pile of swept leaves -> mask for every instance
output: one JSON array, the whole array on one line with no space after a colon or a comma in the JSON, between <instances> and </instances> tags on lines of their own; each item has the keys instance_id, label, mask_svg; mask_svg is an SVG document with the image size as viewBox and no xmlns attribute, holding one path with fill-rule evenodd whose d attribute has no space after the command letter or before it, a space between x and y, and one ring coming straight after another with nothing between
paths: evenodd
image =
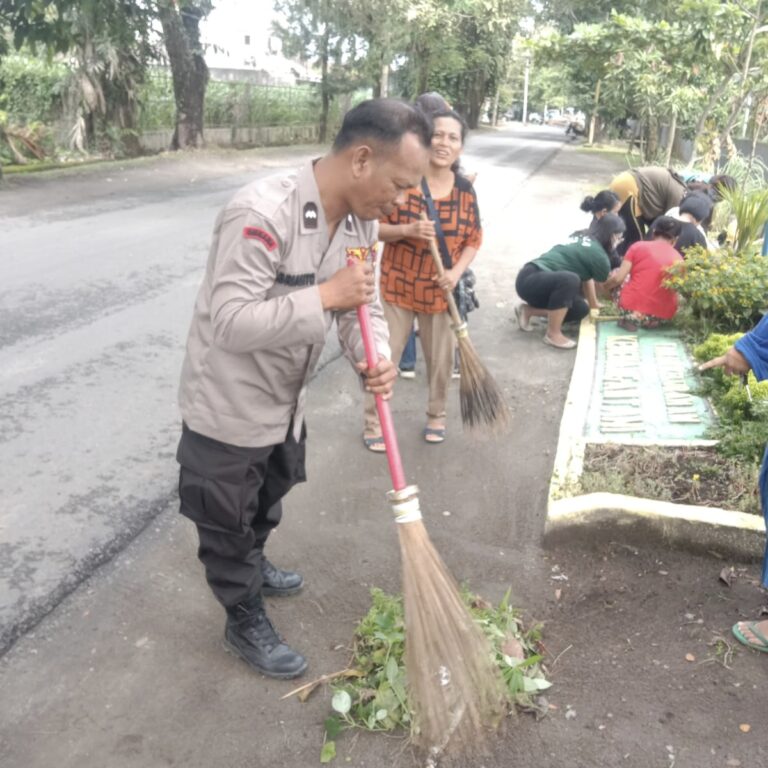
<instances>
[{"instance_id":1,"label":"pile of swept leaves","mask_svg":"<svg viewBox=\"0 0 768 768\"><path fill-rule=\"evenodd\" d=\"M402 597L389 595L375 588L371 590L372 606L355 631L352 661L347 669L336 677L344 681L332 684L334 714L325 720L325 737L320 763L329 763L336 755L335 737L345 728L360 728L372 731L387 731L402 728L410 730L412 721L407 693L404 660L405 627ZM540 626L524 631L519 617L509 603L509 591L497 607L466 591L463 596L472 615L490 639L500 671L508 689L510 702L524 709L543 713L543 708L537 700L537 694L552 685L545 679L539 650Z\"/></svg>"}]
</instances>

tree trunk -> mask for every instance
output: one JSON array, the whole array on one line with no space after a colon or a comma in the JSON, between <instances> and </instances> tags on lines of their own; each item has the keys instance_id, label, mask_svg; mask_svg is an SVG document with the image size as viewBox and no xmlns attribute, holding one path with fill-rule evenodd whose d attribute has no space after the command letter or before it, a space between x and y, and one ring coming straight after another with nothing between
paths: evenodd
<instances>
[{"instance_id":1,"label":"tree trunk","mask_svg":"<svg viewBox=\"0 0 768 768\"><path fill-rule=\"evenodd\" d=\"M758 99L756 104L753 127L752 143L747 171L747 177L749 177L756 155L759 136L768 107L768 99Z\"/></svg>"},{"instance_id":2,"label":"tree trunk","mask_svg":"<svg viewBox=\"0 0 768 768\"><path fill-rule=\"evenodd\" d=\"M665 161L665 166L670 167L671 165L672 155L677 125L677 111L673 110L671 122L668 133Z\"/></svg>"},{"instance_id":3,"label":"tree trunk","mask_svg":"<svg viewBox=\"0 0 768 768\"><path fill-rule=\"evenodd\" d=\"M415 98L428 91L428 84L431 59L429 47L425 44L421 45L417 41L413 47L413 53L414 59L417 63L416 80L416 91L413 97Z\"/></svg>"},{"instance_id":4,"label":"tree trunk","mask_svg":"<svg viewBox=\"0 0 768 768\"><path fill-rule=\"evenodd\" d=\"M386 93L388 89L388 67L385 68L383 64L380 64L376 69L373 76L372 93L372 98L378 98L386 96Z\"/></svg>"},{"instance_id":5,"label":"tree trunk","mask_svg":"<svg viewBox=\"0 0 768 768\"><path fill-rule=\"evenodd\" d=\"M739 85L739 93L734 107L725 127L720 136L721 144L723 144L729 139L731 131L745 102L749 95L747 84L751 63L756 35L761 24L761 20L762 0L758 0L756 9L753 16L753 21L748 40L746 52L744 56L743 67L741 74L741 81Z\"/></svg>"},{"instance_id":6,"label":"tree trunk","mask_svg":"<svg viewBox=\"0 0 768 768\"><path fill-rule=\"evenodd\" d=\"M485 75L478 72L470 79L468 93L468 113L467 120L469 128L476 129L479 123L483 102L485 98L486 80Z\"/></svg>"},{"instance_id":7,"label":"tree trunk","mask_svg":"<svg viewBox=\"0 0 768 768\"><path fill-rule=\"evenodd\" d=\"M495 93L492 110L491 121L491 125L496 126L498 122L498 110L499 106L500 94L499 88L497 88Z\"/></svg>"},{"instance_id":8,"label":"tree trunk","mask_svg":"<svg viewBox=\"0 0 768 768\"><path fill-rule=\"evenodd\" d=\"M654 162L658 150L659 138L659 129L658 120L655 115L649 115L646 125L647 134L645 160L649 163Z\"/></svg>"},{"instance_id":9,"label":"tree trunk","mask_svg":"<svg viewBox=\"0 0 768 768\"><path fill-rule=\"evenodd\" d=\"M200 42L199 23L204 14L198 7L186 5L182 14L175 3L164 0L159 4L159 15L163 30L165 45L172 73L176 111L176 123L170 149L200 148L204 145L203 130L205 93L209 77Z\"/></svg>"},{"instance_id":10,"label":"tree trunk","mask_svg":"<svg viewBox=\"0 0 768 768\"><path fill-rule=\"evenodd\" d=\"M725 126L720 135L721 144L725 144L729 137L731 132L746 101L749 94L747 93L737 98L733 108Z\"/></svg>"},{"instance_id":11,"label":"tree trunk","mask_svg":"<svg viewBox=\"0 0 768 768\"><path fill-rule=\"evenodd\" d=\"M732 72L726 75L713 93L704 109L703 109L695 126L693 140L693 152L690 163L692 166L695 160L696 147L700 140L707 119L724 94L733 77L734 73Z\"/></svg>"}]
</instances>

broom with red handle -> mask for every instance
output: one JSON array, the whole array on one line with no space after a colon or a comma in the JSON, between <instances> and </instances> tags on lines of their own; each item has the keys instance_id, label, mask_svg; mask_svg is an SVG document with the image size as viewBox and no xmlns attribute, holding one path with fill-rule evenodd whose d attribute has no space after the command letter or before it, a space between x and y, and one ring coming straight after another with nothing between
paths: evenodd
<instances>
[{"instance_id":1,"label":"broom with red handle","mask_svg":"<svg viewBox=\"0 0 768 768\"><path fill-rule=\"evenodd\" d=\"M459 388L462 423L471 428L482 426L493 428L502 428L507 425L509 418L509 410L500 388L480 358L471 341L467 328L467 324L460 316L452 291L444 290L453 329L456 336L459 355L459 369L460 375ZM434 236L428 240L438 278L446 273ZM430 220L426 213L422 212L421 217L424 221Z\"/></svg>"},{"instance_id":2,"label":"broom with red handle","mask_svg":"<svg viewBox=\"0 0 768 768\"><path fill-rule=\"evenodd\" d=\"M485 737L498 726L507 709L505 690L498 669L494 664L491 644L470 614L462 598L458 587L429 538L420 513L417 486L407 485L388 402L377 394L375 398L394 489L387 494L396 518L403 570L403 591L406 630L405 661L410 700L414 717L412 732L414 742L427 751L434 762L440 754L467 754L480 745ZM357 309L368 368L373 369L379 362L367 304Z\"/></svg>"}]
</instances>

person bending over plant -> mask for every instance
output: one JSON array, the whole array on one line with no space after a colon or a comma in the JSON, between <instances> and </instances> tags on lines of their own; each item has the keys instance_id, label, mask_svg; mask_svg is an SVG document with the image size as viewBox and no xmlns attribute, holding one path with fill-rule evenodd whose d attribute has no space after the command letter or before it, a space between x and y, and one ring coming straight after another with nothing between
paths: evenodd
<instances>
[{"instance_id":1,"label":"person bending over plant","mask_svg":"<svg viewBox=\"0 0 768 768\"><path fill-rule=\"evenodd\" d=\"M617 325L633 333L639 326L647 328L657 327L661 322L671 319L677 313L678 301L677 293L663 285L668 268L683 259L674 246L681 229L681 222L669 216L660 216L653 223L651 229L652 240L635 242L628 250L620 267L611 274L604 286L609 289L619 287L618 305L621 318Z\"/></svg>"},{"instance_id":2,"label":"person bending over plant","mask_svg":"<svg viewBox=\"0 0 768 768\"><path fill-rule=\"evenodd\" d=\"M514 308L519 328L523 331L532 331L531 318L535 316L547 317L547 331L543 339L544 343L560 349L573 349L577 343L562 333L563 322L577 322L586 316L590 310L600 308L596 294L595 282L603 283L608 277L611 269L609 256L621 240L625 227L624 223L616 214L607 213L595 224L594 235L579 237L568 243L553 246L550 250L523 266L516 279L516 291L524 303Z\"/></svg>"}]
</instances>

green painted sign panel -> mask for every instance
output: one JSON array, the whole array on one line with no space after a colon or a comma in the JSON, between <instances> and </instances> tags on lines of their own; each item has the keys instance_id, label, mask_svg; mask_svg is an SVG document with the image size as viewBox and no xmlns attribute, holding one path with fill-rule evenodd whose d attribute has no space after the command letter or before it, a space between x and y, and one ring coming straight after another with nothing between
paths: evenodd
<instances>
[{"instance_id":1,"label":"green painted sign panel","mask_svg":"<svg viewBox=\"0 0 768 768\"><path fill-rule=\"evenodd\" d=\"M597 350L592 392L584 433L587 440L620 442L689 441L704 439L706 430L713 423L713 415L707 400L695 394L696 374L683 344L674 330L642 329L632 334L618 327L615 321L603 321L597 325Z\"/></svg>"}]
</instances>

